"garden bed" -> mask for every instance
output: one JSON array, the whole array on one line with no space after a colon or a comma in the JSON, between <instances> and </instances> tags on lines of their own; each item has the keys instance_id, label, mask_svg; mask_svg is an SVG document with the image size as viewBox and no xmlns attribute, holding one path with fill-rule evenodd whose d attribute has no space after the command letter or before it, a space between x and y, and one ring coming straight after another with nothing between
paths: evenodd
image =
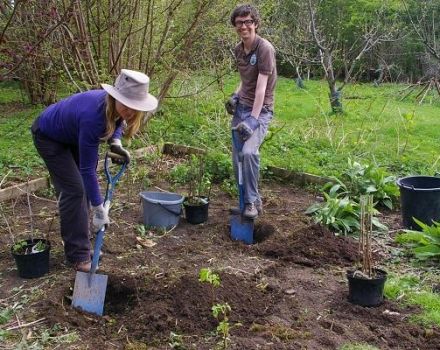
<instances>
[{"instance_id":1,"label":"garden bed","mask_svg":"<svg viewBox=\"0 0 440 350\"><path fill-rule=\"evenodd\" d=\"M50 274L37 280L23 280L18 277L9 249L11 241L6 225L1 226L0 270L2 274L0 298L3 307L22 301L23 294L32 294L24 311L16 312L22 324L39 321L31 326L16 329L7 339L10 343L33 331L27 341L30 345L34 336L59 324L56 334L76 332L80 339L60 346L64 348L109 348L170 349L169 343L182 345L181 349L213 349L221 339L214 333L218 323L211 313L213 299L211 287L198 281L199 270L208 267L219 274L222 285L215 289L215 303L227 302L232 308L229 321L232 326L229 349L336 349L347 343L367 343L382 349L440 349L440 330L410 323L408 318L419 310L404 307L387 300L380 307L367 309L347 302L348 289L345 276L346 267L352 267L357 259L358 242L351 238L337 237L326 229L313 223L304 213L305 209L316 200L315 195L293 185L271 182L262 184L266 214L256 222L256 233L259 243L249 246L229 239L229 208L238 202L215 186L212 190L208 222L201 225L189 225L182 217L180 225L168 232L147 231L141 234L142 217L138 193L143 190L133 168L116 188L111 213L112 223L105 237L100 273L109 275L104 316L96 317L73 309L70 305L75 272L64 264L63 248L59 237L55 203L38 197L31 197L35 228L44 234L51 227L48 237L52 243ZM27 238L30 225L26 196L1 204L12 231L17 237ZM164 155L148 168L162 170L148 173L153 188L171 189L163 175L177 160ZM400 226L399 212L388 212L384 219L393 230ZM376 258L387 258L386 245L375 246Z\"/></svg>"}]
</instances>

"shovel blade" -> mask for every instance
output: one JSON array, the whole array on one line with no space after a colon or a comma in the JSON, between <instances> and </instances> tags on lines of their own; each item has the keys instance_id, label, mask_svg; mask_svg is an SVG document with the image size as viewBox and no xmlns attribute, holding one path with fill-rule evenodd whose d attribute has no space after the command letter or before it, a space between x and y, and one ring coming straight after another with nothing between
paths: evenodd
<instances>
[{"instance_id":1,"label":"shovel blade","mask_svg":"<svg viewBox=\"0 0 440 350\"><path fill-rule=\"evenodd\" d=\"M92 274L78 271L76 275L73 296L72 306L86 312L100 316L104 315L103 314L105 297L107 285L108 275Z\"/></svg>"},{"instance_id":2,"label":"shovel blade","mask_svg":"<svg viewBox=\"0 0 440 350\"><path fill-rule=\"evenodd\" d=\"M246 244L250 245L254 243L253 237L254 227L254 220L241 217L243 215L231 215L230 222L231 231L231 235L232 239L242 241Z\"/></svg>"}]
</instances>

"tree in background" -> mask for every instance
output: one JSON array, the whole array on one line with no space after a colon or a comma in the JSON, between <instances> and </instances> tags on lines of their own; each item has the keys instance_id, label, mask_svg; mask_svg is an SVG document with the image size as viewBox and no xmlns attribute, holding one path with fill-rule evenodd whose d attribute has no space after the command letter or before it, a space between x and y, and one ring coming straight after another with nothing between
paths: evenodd
<instances>
[{"instance_id":1,"label":"tree in background","mask_svg":"<svg viewBox=\"0 0 440 350\"><path fill-rule=\"evenodd\" d=\"M440 17L440 3L436 0L402 0L410 26L416 35L419 41L425 47L425 53L420 58L423 68L424 73L417 83L409 87L409 92L405 97L409 95L416 89L421 88L416 97L421 104L430 91L435 90L440 95L440 26L438 20Z\"/></svg>"},{"instance_id":2,"label":"tree in background","mask_svg":"<svg viewBox=\"0 0 440 350\"><path fill-rule=\"evenodd\" d=\"M329 95L331 108L335 112L342 111L341 91L348 82L355 78L355 74L360 71L361 58L368 52L378 45L384 42L395 41L397 37L396 17L400 13L393 8L395 0L349 0L308 0L310 27L310 32L317 49L319 56L329 88ZM342 68L343 83L338 88L336 70Z\"/></svg>"},{"instance_id":3,"label":"tree in background","mask_svg":"<svg viewBox=\"0 0 440 350\"><path fill-rule=\"evenodd\" d=\"M160 100L166 97L175 79L195 66L199 69L203 69L223 66L228 63L225 59L216 61L214 57L218 56L218 45L212 45L213 40L228 40L228 36L219 28L226 28L230 10L235 2L230 0L47 0L16 0L14 4L10 2L4 4L0 9L0 33L1 53L0 79L18 79L29 96L32 103L52 103L56 98L59 86L67 81L66 86L73 86L74 90L81 91L93 87L98 87L98 82L107 81L124 67L135 69L145 72L158 85L152 86ZM210 59L200 61L202 54ZM231 42L222 46L233 46ZM215 68L222 72L224 68Z\"/></svg>"}]
</instances>

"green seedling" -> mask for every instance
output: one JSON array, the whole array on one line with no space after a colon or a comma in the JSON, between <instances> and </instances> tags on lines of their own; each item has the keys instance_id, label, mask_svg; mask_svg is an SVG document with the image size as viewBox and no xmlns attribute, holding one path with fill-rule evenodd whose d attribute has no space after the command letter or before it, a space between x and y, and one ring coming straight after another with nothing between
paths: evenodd
<instances>
[{"instance_id":1,"label":"green seedling","mask_svg":"<svg viewBox=\"0 0 440 350\"><path fill-rule=\"evenodd\" d=\"M27 249L28 245L26 241L27 240L20 240L13 245L12 249L15 254L26 254Z\"/></svg>"},{"instance_id":2,"label":"green seedling","mask_svg":"<svg viewBox=\"0 0 440 350\"><path fill-rule=\"evenodd\" d=\"M199 273L199 281L203 283L208 283L215 287L219 287L221 283L220 278L218 274L213 272L210 268L202 268Z\"/></svg>"},{"instance_id":3,"label":"green seedling","mask_svg":"<svg viewBox=\"0 0 440 350\"><path fill-rule=\"evenodd\" d=\"M185 350L186 348L183 344L183 336L179 334L172 332L170 332L169 341L168 345L173 349L178 350Z\"/></svg>"},{"instance_id":4,"label":"green seedling","mask_svg":"<svg viewBox=\"0 0 440 350\"><path fill-rule=\"evenodd\" d=\"M230 340L229 333L230 335L230 326L228 316L231 311L231 307L227 302L222 304L216 304L212 306L212 313L215 318L219 321L219 323L216 329L218 335L221 335L222 339L221 345L222 349L226 349Z\"/></svg>"},{"instance_id":5,"label":"green seedling","mask_svg":"<svg viewBox=\"0 0 440 350\"><path fill-rule=\"evenodd\" d=\"M36 243L38 244L35 244L32 248L32 252L41 252L45 250L46 248L46 244L42 241L41 240Z\"/></svg>"},{"instance_id":6,"label":"green seedling","mask_svg":"<svg viewBox=\"0 0 440 350\"><path fill-rule=\"evenodd\" d=\"M211 297L213 304L215 300L215 293L214 288L219 287L221 283L220 278L220 277L217 273L211 272L213 271L209 268L202 268L199 273L199 282L205 283L209 283L211 286Z\"/></svg>"}]
</instances>

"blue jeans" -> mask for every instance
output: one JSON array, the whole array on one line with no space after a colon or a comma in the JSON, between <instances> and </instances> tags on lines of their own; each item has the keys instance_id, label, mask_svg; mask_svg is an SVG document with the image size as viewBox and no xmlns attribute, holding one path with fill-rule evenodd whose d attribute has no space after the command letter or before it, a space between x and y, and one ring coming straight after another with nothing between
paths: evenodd
<instances>
[{"instance_id":1,"label":"blue jeans","mask_svg":"<svg viewBox=\"0 0 440 350\"><path fill-rule=\"evenodd\" d=\"M259 128L257 128L249 139L245 141L242 151L243 159L242 168L243 174L244 202L247 204L256 202L260 204L261 200L258 190L260 159L259 149L267 133L269 124L273 117L273 112L266 107L263 107L258 118L260 124ZM238 103L236 107L235 113L231 123L231 127L234 127L243 120L250 116L253 108L248 106ZM234 172L237 183L238 181L238 153L233 143L232 148L232 156Z\"/></svg>"}]
</instances>

